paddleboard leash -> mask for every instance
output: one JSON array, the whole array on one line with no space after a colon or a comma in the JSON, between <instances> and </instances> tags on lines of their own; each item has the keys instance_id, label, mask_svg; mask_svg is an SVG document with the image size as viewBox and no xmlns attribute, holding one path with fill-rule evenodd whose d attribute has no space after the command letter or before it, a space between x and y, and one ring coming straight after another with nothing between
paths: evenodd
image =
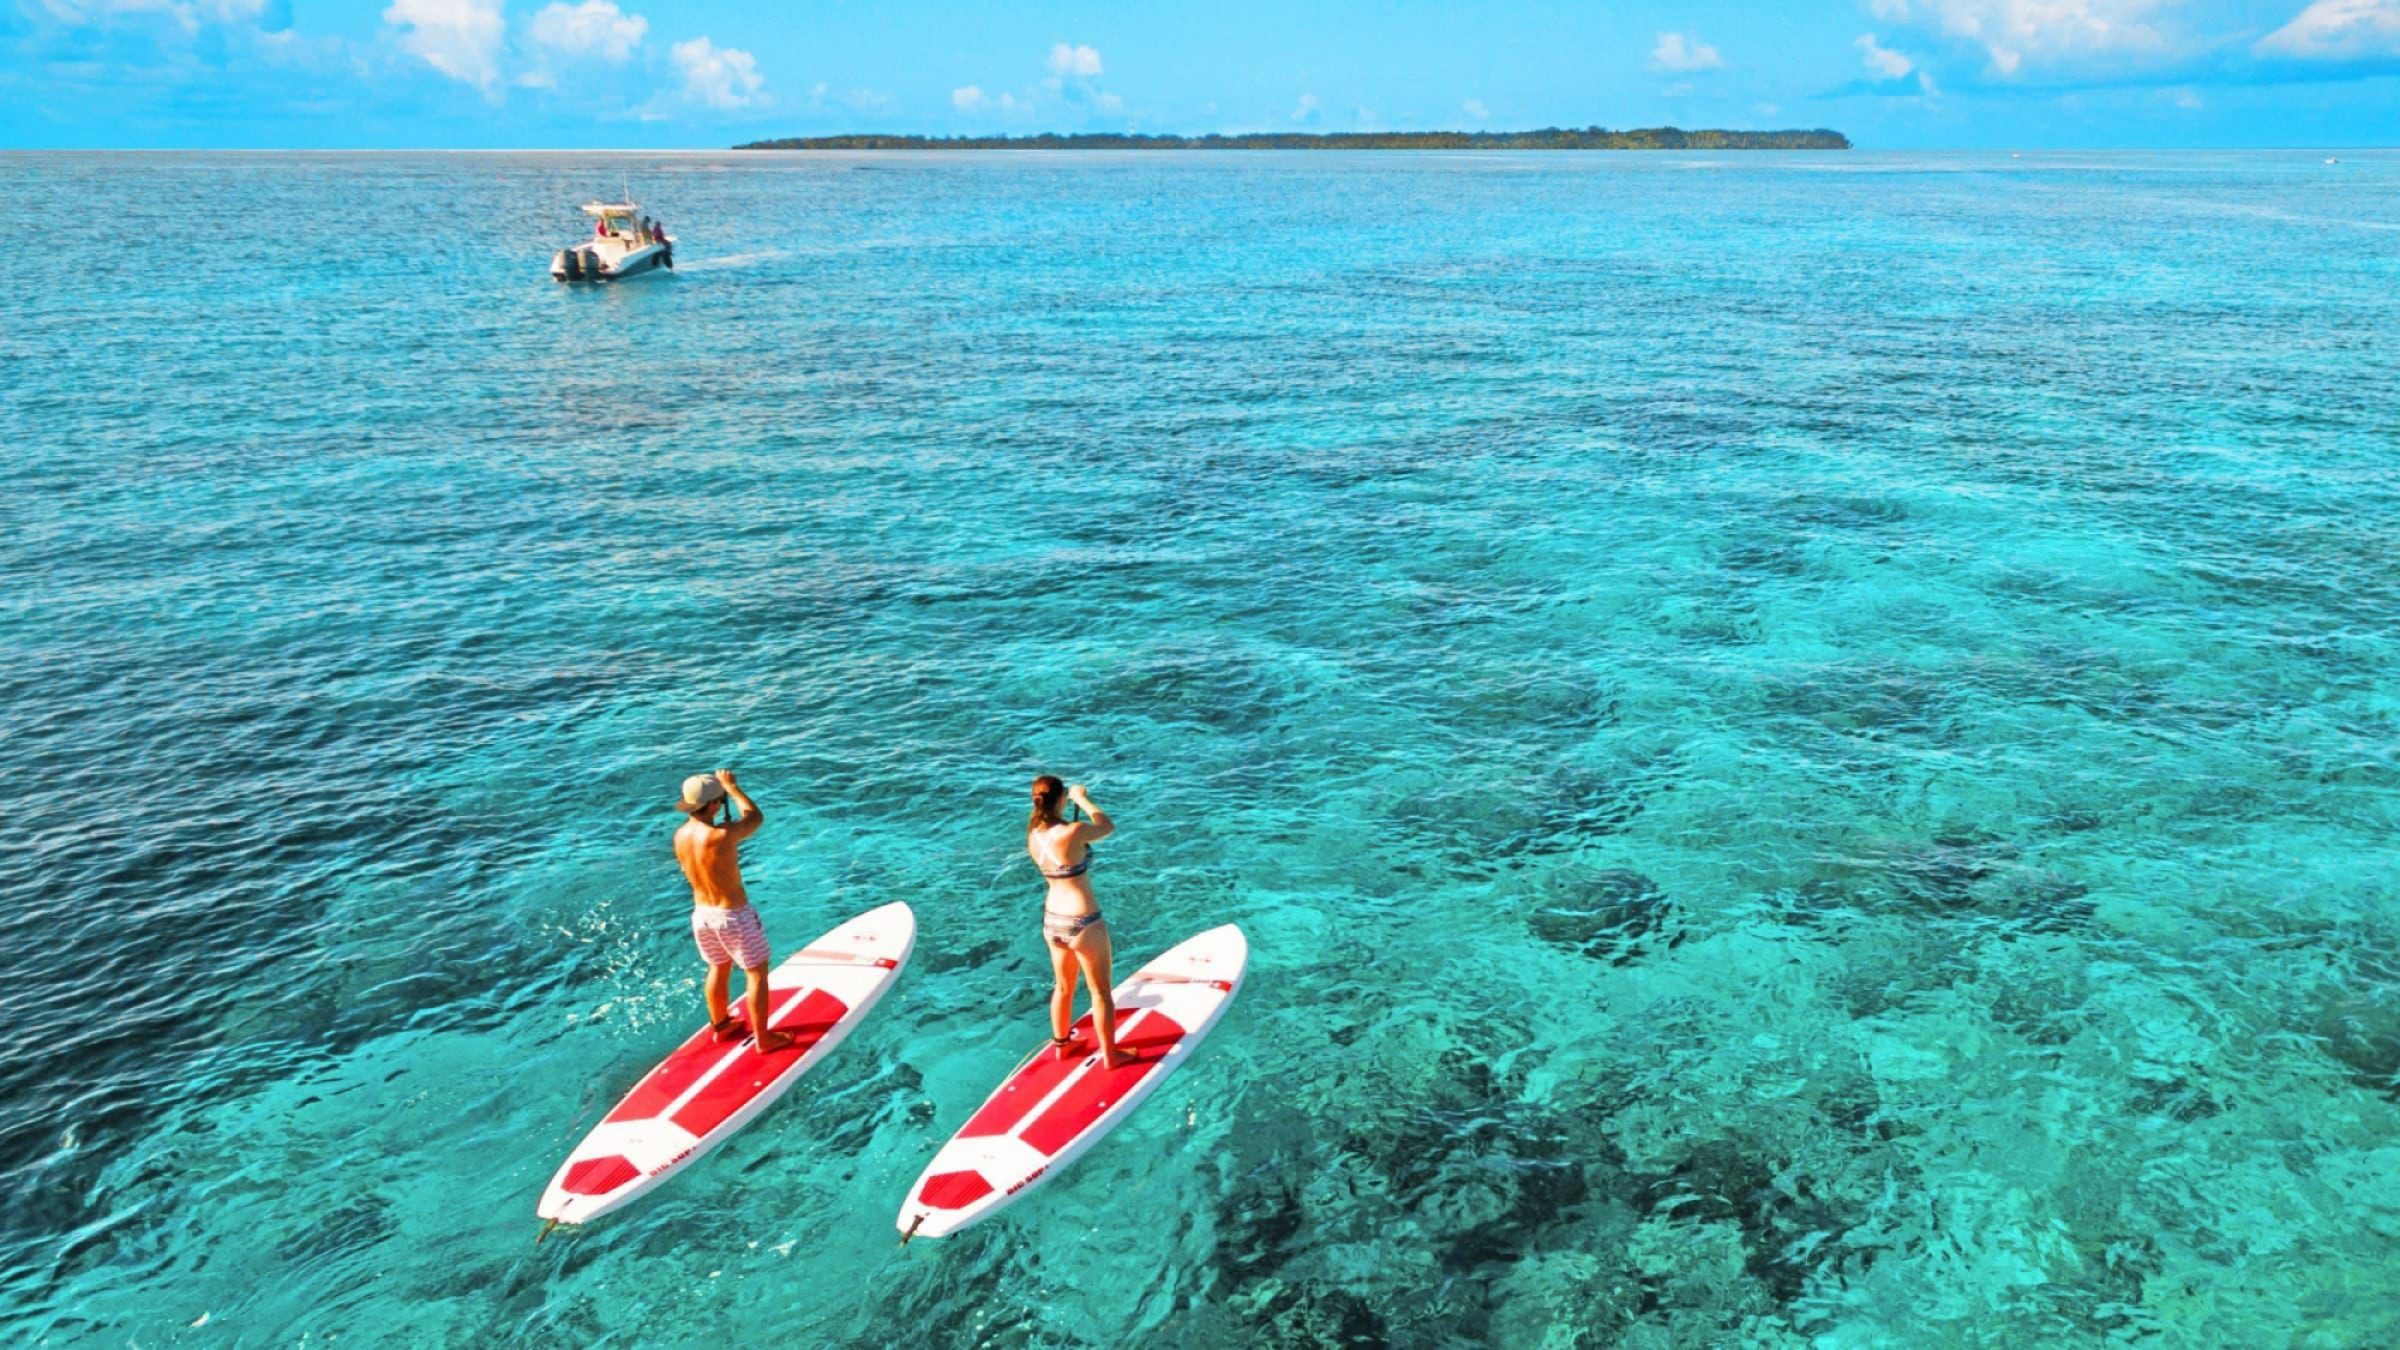
<instances>
[{"instance_id":1,"label":"paddleboard leash","mask_svg":"<svg viewBox=\"0 0 2400 1350\"><path fill-rule=\"evenodd\" d=\"M536 1242L537 1247L546 1239L559 1223L561 1219L553 1217L547 1221L537 1237Z\"/></svg>"}]
</instances>

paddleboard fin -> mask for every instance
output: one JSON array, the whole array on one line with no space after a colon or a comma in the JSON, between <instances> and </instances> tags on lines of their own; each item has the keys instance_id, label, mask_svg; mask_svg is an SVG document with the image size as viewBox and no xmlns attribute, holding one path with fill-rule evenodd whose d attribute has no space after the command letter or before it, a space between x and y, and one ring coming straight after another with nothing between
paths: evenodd
<instances>
[{"instance_id":1,"label":"paddleboard fin","mask_svg":"<svg viewBox=\"0 0 2400 1350\"><path fill-rule=\"evenodd\" d=\"M915 1235L927 1217L927 1213L920 1213L911 1224L900 1240L900 1246L905 1247Z\"/></svg>"},{"instance_id":2,"label":"paddleboard fin","mask_svg":"<svg viewBox=\"0 0 2400 1350\"><path fill-rule=\"evenodd\" d=\"M552 1218L547 1221L537 1237L536 1242L537 1248L548 1237L553 1229L562 1221L557 1218Z\"/></svg>"}]
</instances>

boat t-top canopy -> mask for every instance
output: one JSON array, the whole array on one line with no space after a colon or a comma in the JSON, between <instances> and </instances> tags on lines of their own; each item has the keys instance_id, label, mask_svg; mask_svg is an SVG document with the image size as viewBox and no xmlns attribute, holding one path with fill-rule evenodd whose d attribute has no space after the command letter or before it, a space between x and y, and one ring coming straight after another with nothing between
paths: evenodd
<instances>
[{"instance_id":1,"label":"boat t-top canopy","mask_svg":"<svg viewBox=\"0 0 2400 1350\"><path fill-rule=\"evenodd\" d=\"M631 217L638 215L641 210L639 205L631 202L609 203L594 201L585 204L582 208L586 213L600 218Z\"/></svg>"}]
</instances>

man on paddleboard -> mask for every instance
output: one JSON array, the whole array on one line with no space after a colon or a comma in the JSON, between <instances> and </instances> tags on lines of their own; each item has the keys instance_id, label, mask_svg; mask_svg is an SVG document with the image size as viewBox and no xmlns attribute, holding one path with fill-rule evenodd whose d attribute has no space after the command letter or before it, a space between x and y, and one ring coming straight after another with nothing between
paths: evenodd
<instances>
[{"instance_id":1,"label":"man on paddleboard","mask_svg":"<svg viewBox=\"0 0 2400 1350\"><path fill-rule=\"evenodd\" d=\"M759 1052L770 1053L790 1046L790 1035L770 1027L768 995L769 947L762 922L746 896L737 855L737 844L757 831L764 814L739 787L730 769L686 778L677 807L687 817L674 834L674 849L695 901L691 931L709 971L704 991L711 1028L720 1040L733 1040L746 1026L731 1015L728 1003L731 971L737 963L744 970L747 1024ZM728 802L740 814L719 817L719 808Z\"/></svg>"}]
</instances>

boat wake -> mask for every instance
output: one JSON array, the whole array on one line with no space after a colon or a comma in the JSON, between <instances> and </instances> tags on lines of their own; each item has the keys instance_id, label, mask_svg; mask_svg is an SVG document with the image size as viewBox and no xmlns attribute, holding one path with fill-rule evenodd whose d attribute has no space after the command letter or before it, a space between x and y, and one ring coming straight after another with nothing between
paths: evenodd
<instances>
[{"instance_id":1,"label":"boat wake","mask_svg":"<svg viewBox=\"0 0 2400 1350\"><path fill-rule=\"evenodd\" d=\"M739 269L790 256L790 250L765 250L755 252L734 254L691 261L679 264L679 271L690 272Z\"/></svg>"}]
</instances>

